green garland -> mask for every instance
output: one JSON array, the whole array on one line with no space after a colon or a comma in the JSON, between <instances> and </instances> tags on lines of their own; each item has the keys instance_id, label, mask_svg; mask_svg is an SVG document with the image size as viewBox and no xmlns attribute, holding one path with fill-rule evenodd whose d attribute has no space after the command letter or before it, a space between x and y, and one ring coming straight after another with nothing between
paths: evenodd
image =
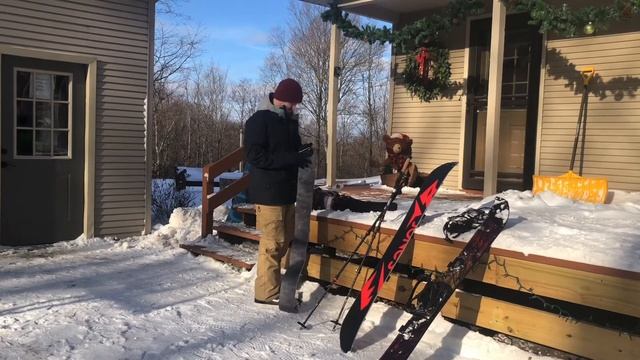
<instances>
[{"instance_id":1,"label":"green garland","mask_svg":"<svg viewBox=\"0 0 640 360\"><path fill-rule=\"evenodd\" d=\"M394 31L385 26L380 28L369 25L361 26L354 25L349 19L349 14L341 12L336 3L332 3L329 9L321 14L322 20L330 22L338 27L346 37L358 39L372 44L377 42L381 44L390 43L396 51L406 55L406 65L402 75L405 86L413 96L417 96L420 100L428 102L441 96L451 85L451 67L449 61L449 51L441 45L441 37L452 30L454 26L465 20L468 16L480 13L483 7L483 0L452 0L445 10L414 22L404 27L400 30ZM419 65L415 57L422 48L427 48L431 56L430 71L431 75L426 79L418 73Z\"/></svg>"},{"instance_id":2,"label":"green garland","mask_svg":"<svg viewBox=\"0 0 640 360\"><path fill-rule=\"evenodd\" d=\"M454 26L465 20L468 16L480 13L484 6L482 0L452 0L445 10L424 18L395 31L385 26L380 28L369 25L361 26L354 25L349 19L349 15L339 9L337 2L332 3L329 9L321 14L322 20L336 25L346 37L357 39L370 43L391 44L396 51L406 55L406 67L401 75L405 85L412 95L427 103L441 96L452 84L448 50L442 46L441 37L452 30ZM531 19L530 24L540 26L540 32L554 33L572 38L580 30L589 35L606 28L610 23L640 14L640 0L615 0L612 5L598 6L590 6L579 9L571 9L565 4L559 7L549 5L545 0L501 0L514 12L529 12ZM420 65L416 59L422 48L427 48L431 56L430 68L431 76L427 79L419 73Z\"/></svg>"},{"instance_id":3,"label":"green garland","mask_svg":"<svg viewBox=\"0 0 640 360\"><path fill-rule=\"evenodd\" d=\"M540 26L540 32L553 33L568 37L572 37L577 35L581 31L588 35L590 35L597 31L606 29L611 23L640 14L640 0L615 0L612 5L596 6L598 7L590 6L578 9L571 9L566 3L561 6L552 6L543 0L502 0L511 9L517 12L528 12L532 19L529 24Z\"/></svg>"}]
</instances>

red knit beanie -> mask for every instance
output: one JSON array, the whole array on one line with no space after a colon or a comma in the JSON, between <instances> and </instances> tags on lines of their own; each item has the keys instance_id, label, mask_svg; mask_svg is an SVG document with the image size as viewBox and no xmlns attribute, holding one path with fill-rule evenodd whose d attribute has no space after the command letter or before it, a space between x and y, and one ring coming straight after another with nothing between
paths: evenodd
<instances>
[{"instance_id":1,"label":"red knit beanie","mask_svg":"<svg viewBox=\"0 0 640 360\"><path fill-rule=\"evenodd\" d=\"M302 102L303 96L302 89L299 83L293 79L287 78L280 82L275 90L274 94L274 98L284 102L288 102L297 104Z\"/></svg>"}]
</instances>

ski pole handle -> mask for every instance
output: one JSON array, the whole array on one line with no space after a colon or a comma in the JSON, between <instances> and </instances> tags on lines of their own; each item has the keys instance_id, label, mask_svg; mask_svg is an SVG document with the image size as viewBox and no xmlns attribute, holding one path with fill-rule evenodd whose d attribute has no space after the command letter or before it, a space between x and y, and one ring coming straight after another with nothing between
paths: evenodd
<instances>
[{"instance_id":1,"label":"ski pole handle","mask_svg":"<svg viewBox=\"0 0 640 360\"><path fill-rule=\"evenodd\" d=\"M395 185L395 190L399 192L401 189L406 183L409 177L409 174L408 169L410 165L410 157L407 157L400 172Z\"/></svg>"}]
</instances>

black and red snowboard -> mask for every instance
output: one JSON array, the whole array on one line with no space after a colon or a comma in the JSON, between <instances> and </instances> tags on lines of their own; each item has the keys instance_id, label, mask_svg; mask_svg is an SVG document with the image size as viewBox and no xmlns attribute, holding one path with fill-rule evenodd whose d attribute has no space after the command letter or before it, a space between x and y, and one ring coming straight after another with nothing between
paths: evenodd
<instances>
[{"instance_id":1,"label":"black and red snowboard","mask_svg":"<svg viewBox=\"0 0 640 360\"><path fill-rule=\"evenodd\" d=\"M354 302L342 323L340 334L340 346L343 352L350 351L359 329L365 317L383 285L388 279L391 273L413 236L415 230L423 218L426 210L440 186L450 171L456 166L457 162L450 162L439 166L430 173L424 181L418 194L411 205L405 218L371 276L367 280L364 284L359 295Z\"/></svg>"},{"instance_id":2,"label":"black and red snowboard","mask_svg":"<svg viewBox=\"0 0 640 360\"><path fill-rule=\"evenodd\" d=\"M503 229L509 216L509 206L506 200L497 197L495 202L490 208L472 209L448 222L445 226L445 234L447 229L463 228L468 225L478 228L463 250L448 266L446 271L429 279L424 288L417 297L418 306L412 311L413 315L399 330L400 334L396 337L382 356L381 360L394 360L407 359L438 314L456 289L478 261L489 249L495 239Z\"/></svg>"}]
</instances>

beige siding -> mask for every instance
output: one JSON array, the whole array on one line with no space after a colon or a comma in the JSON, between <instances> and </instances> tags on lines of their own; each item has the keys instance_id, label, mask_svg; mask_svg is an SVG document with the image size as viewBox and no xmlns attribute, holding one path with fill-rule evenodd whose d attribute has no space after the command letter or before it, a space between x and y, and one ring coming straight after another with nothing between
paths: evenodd
<instances>
[{"instance_id":1,"label":"beige siding","mask_svg":"<svg viewBox=\"0 0 640 360\"><path fill-rule=\"evenodd\" d=\"M120 235L141 234L144 228L145 202L145 133L144 104L147 88L148 28L148 0L109 1L89 0L0 0L0 44L13 45L94 56L98 59L96 126L96 156L95 235Z\"/></svg>"},{"instance_id":2,"label":"beige siding","mask_svg":"<svg viewBox=\"0 0 640 360\"><path fill-rule=\"evenodd\" d=\"M412 98L411 95L403 85L397 81L394 86L393 97L393 107L391 132L400 132L409 135L413 140L413 159L421 172L429 172L437 166L445 162L459 160L461 121L463 107L461 91L452 97L432 101L428 103L422 102L417 98ZM457 49L450 52L450 58L452 74L451 80L462 83L464 74L464 49ZM443 185L448 188L457 189L459 178L462 174L460 166L456 166ZM397 56L398 74L404 68L404 57Z\"/></svg>"},{"instance_id":3,"label":"beige siding","mask_svg":"<svg viewBox=\"0 0 640 360\"><path fill-rule=\"evenodd\" d=\"M584 172L584 176L607 177L611 189L640 191L640 32L625 33L572 39L555 40L547 42L547 62L545 72L540 147L539 173L545 175L558 175L567 171L569 164L581 99L581 82L578 72L583 66L594 66L598 76L589 99Z\"/></svg>"}]
</instances>

